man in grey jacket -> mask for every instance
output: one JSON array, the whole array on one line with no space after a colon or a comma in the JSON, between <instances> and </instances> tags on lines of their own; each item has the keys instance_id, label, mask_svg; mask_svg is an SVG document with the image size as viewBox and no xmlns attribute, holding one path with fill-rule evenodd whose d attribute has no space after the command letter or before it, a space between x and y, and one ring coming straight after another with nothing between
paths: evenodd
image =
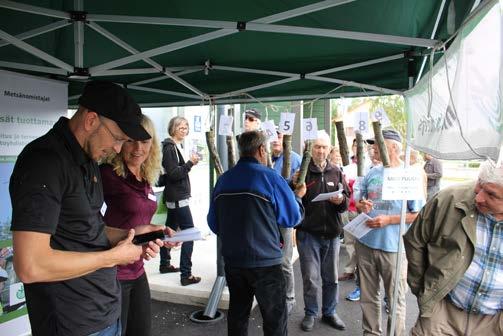
<instances>
[{"instance_id":1,"label":"man in grey jacket","mask_svg":"<svg viewBox=\"0 0 503 336\"><path fill-rule=\"evenodd\" d=\"M425 153L424 156L425 161L424 170L426 174L427 178L427 201L431 200L434 195L440 190L440 182L443 173L442 164L440 161L429 154Z\"/></svg>"},{"instance_id":2,"label":"man in grey jacket","mask_svg":"<svg viewBox=\"0 0 503 336\"><path fill-rule=\"evenodd\" d=\"M408 284L418 300L420 315L410 335L503 335L503 168L489 161L482 164L477 182L454 186L441 191L424 207L404 237L405 246L408 262Z\"/></svg>"}]
</instances>

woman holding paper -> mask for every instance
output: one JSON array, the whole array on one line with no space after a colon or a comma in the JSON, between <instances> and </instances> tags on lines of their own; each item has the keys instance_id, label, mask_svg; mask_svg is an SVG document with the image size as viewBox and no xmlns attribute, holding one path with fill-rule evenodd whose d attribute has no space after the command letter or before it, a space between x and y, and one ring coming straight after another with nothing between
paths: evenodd
<instances>
[{"instance_id":1,"label":"woman holding paper","mask_svg":"<svg viewBox=\"0 0 503 336\"><path fill-rule=\"evenodd\" d=\"M174 230L185 230L194 227L193 221L189 205L189 201L191 194L191 189L189 175L191 168L198 163L199 157L196 153L192 153L188 161L184 156L183 142L189 131L188 121L182 117L178 116L171 119L168 125L168 133L170 137L164 140L162 144L163 155L162 160L162 166L165 172L160 180L159 185L164 185L165 187L163 195L166 202L167 210L166 226ZM181 285L186 286L200 282L202 278L192 275L192 264L191 259L193 248L193 241L187 241L182 244L180 259L180 268L176 268L171 262L170 248L161 248L160 254L161 258L159 267L160 273L169 273L181 271Z\"/></svg>"},{"instance_id":2,"label":"woman holding paper","mask_svg":"<svg viewBox=\"0 0 503 336\"><path fill-rule=\"evenodd\" d=\"M124 143L119 154L114 154L107 158L107 163L100 166L103 184L104 198L107 207L104 217L107 226L123 229L133 229L137 226L149 223L157 207L156 198L151 187L159 177L160 167L160 153L159 144L152 121L148 117L143 116L142 125L151 136L151 139L140 141L129 140ZM120 282L122 295L121 319L123 335L150 335L151 322L150 309L150 294L149 287L143 264L143 259L137 261L129 265L117 266L117 277ZM172 236L172 231L168 229L165 233ZM172 247L174 243L165 243Z\"/></svg>"}]
</instances>

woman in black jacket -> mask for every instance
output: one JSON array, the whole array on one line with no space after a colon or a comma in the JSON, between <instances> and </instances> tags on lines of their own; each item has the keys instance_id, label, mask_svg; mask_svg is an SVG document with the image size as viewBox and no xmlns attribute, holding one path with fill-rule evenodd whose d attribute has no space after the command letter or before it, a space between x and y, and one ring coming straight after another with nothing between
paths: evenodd
<instances>
[{"instance_id":1,"label":"woman in black jacket","mask_svg":"<svg viewBox=\"0 0 503 336\"><path fill-rule=\"evenodd\" d=\"M193 165L198 164L199 158L197 154L192 154L189 160L184 159L182 144L189 131L188 121L184 118L178 116L171 119L168 126L168 132L170 136L162 142L162 150L163 154L162 163L165 173L161 178L160 185L164 185L165 187L163 196L168 210L166 222L166 226L174 230L178 229L182 230L194 227L193 221L189 205L189 200L191 195L190 180L188 175ZM200 282L201 278L192 275L191 269L192 265L191 259L193 248L193 241L182 243L180 259L180 269L170 264L171 257L169 248L161 248L160 273L181 272L181 284L185 286Z\"/></svg>"}]
</instances>

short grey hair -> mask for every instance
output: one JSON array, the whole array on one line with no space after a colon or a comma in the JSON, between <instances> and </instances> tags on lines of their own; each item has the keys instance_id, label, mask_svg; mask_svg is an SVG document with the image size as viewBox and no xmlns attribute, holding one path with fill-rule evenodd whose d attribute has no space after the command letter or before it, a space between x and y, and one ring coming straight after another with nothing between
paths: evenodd
<instances>
[{"instance_id":1,"label":"short grey hair","mask_svg":"<svg viewBox=\"0 0 503 336\"><path fill-rule=\"evenodd\" d=\"M170 136L174 136L175 133L177 128L183 123L186 123L188 127L188 121L186 118L179 116L175 116L177 117L173 117L169 122L168 127L168 133ZM189 134L189 130L187 130L187 134Z\"/></svg>"},{"instance_id":2,"label":"short grey hair","mask_svg":"<svg viewBox=\"0 0 503 336\"><path fill-rule=\"evenodd\" d=\"M267 140L265 134L261 131L249 131L243 133L239 136L238 145L240 157L253 157L257 152L261 146L266 146Z\"/></svg>"},{"instance_id":3,"label":"short grey hair","mask_svg":"<svg viewBox=\"0 0 503 336\"><path fill-rule=\"evenodd\" d=\"M480 165L478 179L479 183L483 184L487 183L491 183L496 184L503 187L503 167L497 167L493 160L488 159L488 160L484 162Z\"/></svg>"}]
</instances>

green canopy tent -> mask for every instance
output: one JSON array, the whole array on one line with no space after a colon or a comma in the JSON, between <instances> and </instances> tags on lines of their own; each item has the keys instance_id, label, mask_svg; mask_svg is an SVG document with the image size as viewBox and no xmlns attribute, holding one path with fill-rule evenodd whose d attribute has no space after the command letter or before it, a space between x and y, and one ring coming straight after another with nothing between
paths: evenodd
<instances>
[{"instance_id":1,"label":"green canopy tent","mask_svg":"<svg viewBox=\"0 0 503 336\"><path fill-rule=\"evenodd\" d=\"M142 106L170 106L193 105L211 101L218 104L254 101L270 101L312 99L322 96L331 97L382 93L399 94L410 87L409 77L419 78L424 72L425 56L434 48L453 35L481 0L380 0L270 1L262 0L241 2L224 0L220 1L102 1L25 0L21 2L0 0L0 60L1 68L69 81L69 105L75 104L85 82L90 78L107 79L126 86Z\"/></svg>"}]
</instances>

